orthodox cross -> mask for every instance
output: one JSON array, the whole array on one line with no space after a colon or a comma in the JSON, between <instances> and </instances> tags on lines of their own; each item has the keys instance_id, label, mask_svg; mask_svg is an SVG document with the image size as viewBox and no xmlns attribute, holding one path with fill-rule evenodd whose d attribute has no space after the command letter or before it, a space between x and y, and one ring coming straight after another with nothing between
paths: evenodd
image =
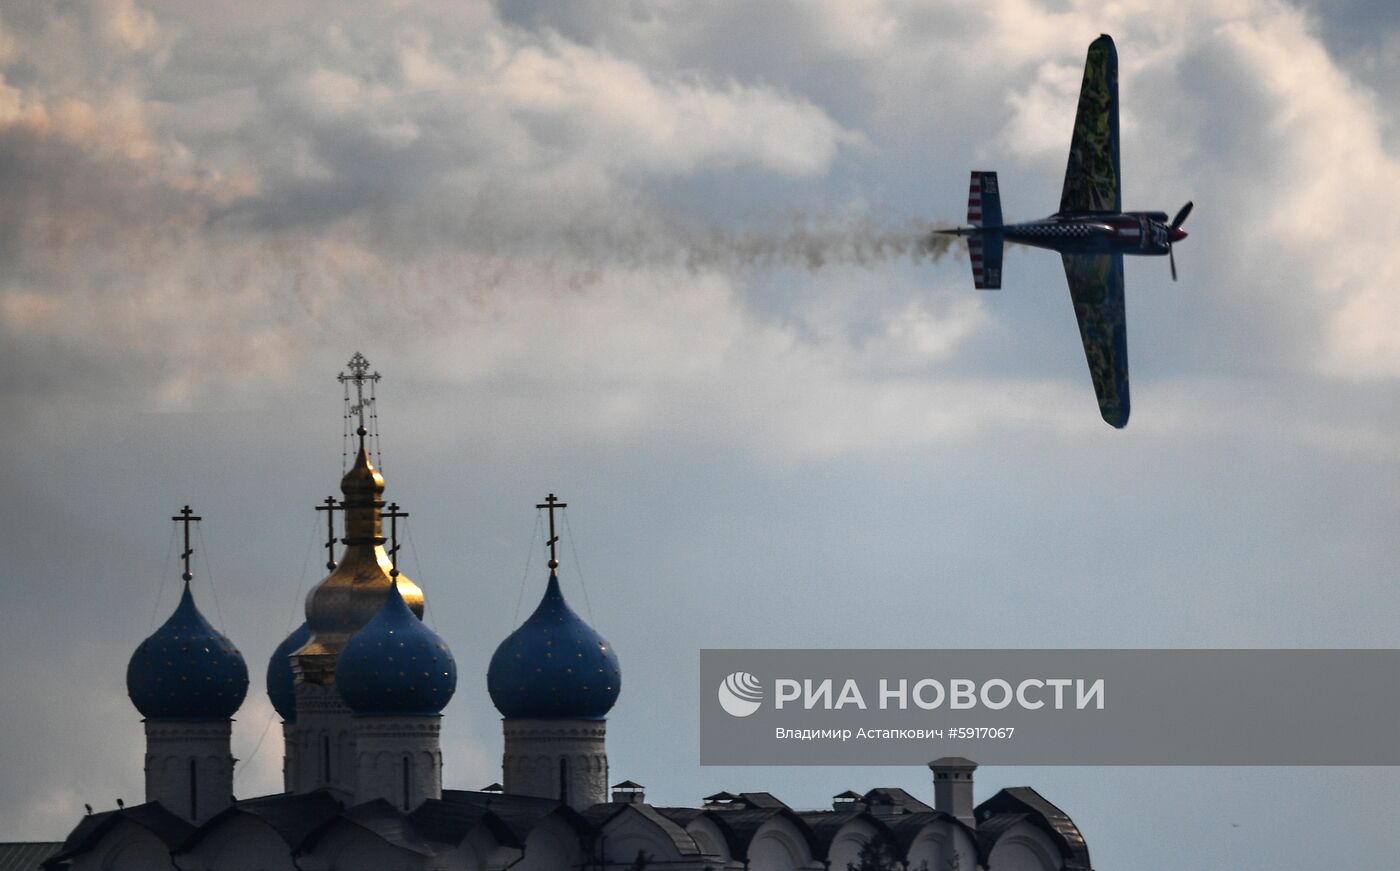
<instances>
[{"instance_id":1,"label":"orthodox cross","mask_svg":"<svg viewBox=\"0 0 1400 871\"><path fill-rule=\"evenodd\" d=\"M550 535L546 545L550 550L551 556L548 565L552 572L560 566L557 557L557 543L559 539L555 530L555 510L566 508L568 503L560 502L554 494L550 493L546 498L545 502L535 505L537 509L547 508L549 512Z\"/></svg>"},{"instance_id":2,"label":"orthodox cross","mask_svg":"<svg viewBox=\"0 0 1400 871\"><path fill-rule=\"evenodd\" d=\"M348 363L349 374L340 372L337 376L338 380L347 386L347 401L348 399L348 385L353 383L356 391L356 403L349 407L348 413L358 417L358 425L357 434L363 438L366 433L365 426L365 411L368 404L373 404L373 383L380 381L381 375L376 371L369 375L370 363L360 352L356 352ZM371 383L371 395L367 403L364 392L366 382Z\"/></svg>"},{"instance_id":3,"label":"orthodox cross","mask_svg":"<svg viewBox=\"0 0 1400 871\"><path fill-rule=\"evenodd\" d=\"M336 566L333 549L338 540L335 536L335 532L333 516L335 511L343 509L343 505L337 502L334 498L328 496L322 505L314 507L317 512L327 511L327 540L324 546L327 551L327 560L326 567L328 571L334 570Z\"/></svg>"},{"instance_id":4,"label":"orthodox cross","mask_svg":"<svg viewBox=\"0 0 1400 871\"><path fill-rule=\"evenodd\" d=\"M202 520L202 517L194 515L189 505L185 505L177 516L171 517L172 521L184 524L184 550L182 556L184 567L182 579L187 583L193 579L190 563L190 558L193 553L190 540L190 532L191 524Z\"/></svg>"},{"instance_id":5,"label":"orthodox cross","mask_svg":"<svg viewBox=\"0 0 1400 871\"><path fill-rule=\"evenodd\" d=\"M400 511L397 503L391 503L382 515L390 519L391 531L390 547L387 552L391 562L391 569L390 574L391 578L397 578L399 574L397 567L396 555L400 547L397 537L397 519L410 517L408 513Z\"/></svg>"}]
</instances>

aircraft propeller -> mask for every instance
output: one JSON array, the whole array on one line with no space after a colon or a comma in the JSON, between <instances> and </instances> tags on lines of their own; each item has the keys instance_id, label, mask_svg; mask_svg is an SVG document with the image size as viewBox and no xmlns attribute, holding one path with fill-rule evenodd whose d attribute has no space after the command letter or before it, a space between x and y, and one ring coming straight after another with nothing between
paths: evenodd
<instances>
[{"instance_id":1,"label":"aircraft propeller","mask_svg":"<svg viewBox=\"0 0 1400 871\"><path fill-rule=\"evenodd\" d=\"M1176 214L1169 225L1168 244L1169 262L1173 281L1177 281L1177 272L1175 264L1172 237L1177 229L1181 226L1189 215L1193 207L1193 201L1188 201Z\"/></svg>"}]
</instances>

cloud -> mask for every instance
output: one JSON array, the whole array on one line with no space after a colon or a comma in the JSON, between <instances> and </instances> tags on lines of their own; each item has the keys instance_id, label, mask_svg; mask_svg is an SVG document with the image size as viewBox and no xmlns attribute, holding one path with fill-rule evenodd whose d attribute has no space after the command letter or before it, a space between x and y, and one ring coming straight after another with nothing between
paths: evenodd
<instances>
[{"instance_id":1,"label":"cloud","mask_svg":"<svg viewBox=\"0 0 1400 871\"><path fill-rule=\"evenodd\" d=\"M531 129L537 142L548 142L560 151L594 163L613 173L686 174L702 169L730 169L748 164L785 175L802 176L825 171L843 144L858 144L859 137L838 127L823 111L800 96L782 94L765 86L745 86L733 81L710 85L697 76L675 76L659 81L637 64L553 36L541 44L516 45L492 72L492 82L481 90L499 104L495 108Z\"/></svg>"},{"instance_id":2,"label":"cloud","mask_svg":"<svg viewBox=\"0 0 1400 871\"><path fill-rule=\"evenodd\" d=\"M1400 173L1380 137L1373 98L1328 56L1301 13L1261 0L1161 17L1079 3L1055 9L1005 0L976 13L900 3L716 6L698 21L679 7L577 16L560 7L421 6L366 2L355 19L326 20L324 8L258 9L238 23L168 4L84 3L64 13L6 18L0 60L0 168L14 205L0 220L0 323L16 391L36 402L97 397L94 372L117 371L124 401L167 409L242 390L250 377L279 383L319 345L370 335L493 348L548 325L558 346L593 307L608 314L612 343L580 345L567 363L583 379L600 372L625 420L685 428L694 422L665 401L690 389L712 390L715 420L724 401L748 403L744 418L802 419L811 396L781 390L782 380L816 372L851 424L824 424L821 452L998 425L1023 413L971 397L1030 393L1018 406L1055 418L1059 393L1085 389L1078 367L1055 379L1023 370L1014 383L986 384L958 361L983 360L1008 338L994 329L1015 308L948 303L901 270L928 267L947 247L928 247L929 194L919 212L874 193L926 182L958 195L971 158L1008 161L1008 209L1033 209L1026 177L1056 189L1087 34L1114 29L1123 55L1129 201L1159 209L1197 193L1192 240L1180 251L1186 276L1206 289L1149 327L1180 343L1177 359L1214 370L1231 354L1249 371L1276 368L1317 377L1392 377L1400 363L1400 308L1387 301L1397 268L1388 200L1400 191ZM637 370L612 371L617 348L642 356L647 335L667 335L727 390L681 381L659 389ZM890 408L940 405L966 414L956 426L865 409L859 396L887 396ZM656 298L712 329L724 357L687 342ZM1017 342L1074 344L1055 324L1014 323ZM731 68L728 45L743 32L783 46L769 57L750 51ZM530 361L469 354L486 382ZM829 272L856 304L832 310L820 276ZM573 321L538 316L566 299ZM1045 265L1033 256L1010 265L1021 276ZM733 206L707 192L724 184Z\"/></svg>"},{"instance_id":3,"label":"cloud","mask_svg":"<svg viewBox=\"0 0 1400 871\"><path fill-rule=\"evenodd\" d=\"M1303 281L1293 280L1320 305L1324 328L1316 363L1327 373L1345 378L1400 377L1400 302L1392 291L1400 280L1400 261L1393 243L1400 235L1400 213L1392 206L1400 194L1400 160L1383 146L1376 97L1337 67L1307 27L1301 15L1279 15L1267 21L1228 24L1219 33L1225 44L1256 77L1270 122L1257 131L1261 148L1275 151L1278 177L1287 183L1272 187L1271 212L1251 235L1257 250L1270 250L1287 267L1303 271Z\"/></svg>"},{"instance_id":4,"label":"cloud","mask_svg":"<svg viewBox=\"0 0 1400 871\"><path fill-rule=\"evenodd\" d=\"M0 311L16 368L52 394L86 391L91 370L119 360L140 400L162 406L189 400L203 380L283 372L322 328L364 330L381 316L412 330L431 309L486 297L517 272L580 286L611 264L673 262L697 270L816 258L818 245L831 245L833 258L879 259L918 245L909 232L835 248L872 227L752 234L740 241L647 200L636 185L643 180L748 167L796 178L822 172L841 149L859 141L804 98L769 87L691 74L661 74L557 36L506 27L478 6L410 15L391 4L373 4L365 21L325 25L314 15L276 22L284 31L240 70L194 14L159 17L129 2L91 3L9 28L0 94L0 170L12 194L0 234ZM399 310L370 310L396 284L410 300ZM221 124L206 115L228 109L232 117ZM267 33L243 33L249 49Z\"/></svg>"}]
</instances>

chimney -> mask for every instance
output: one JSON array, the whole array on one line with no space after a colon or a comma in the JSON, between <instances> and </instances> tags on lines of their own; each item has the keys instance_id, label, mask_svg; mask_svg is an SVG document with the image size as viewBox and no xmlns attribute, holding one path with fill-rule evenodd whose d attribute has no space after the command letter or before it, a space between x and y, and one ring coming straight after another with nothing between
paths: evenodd
<instances>
[{"instance_id":1,"label":"chimney","mask_svg":"<svg viewBox=\"0 0 1400 871\"><path fill-rule=\"evenodd\" d=\"M934 803L936 810L949 814L971 827L975 827L973 785L973 774L978 764L964 757L944 757L927 763L933 774L934 786Z\"/></svg>"},{"instance_id":2,"label":"chimney","mask_svg":"<svg viewBox=\"0 0 1400 871\"><path fill-rule=\"evenodd\" d=\"M612 803L624 803L641 804L645 803L644 787L636 782L628 780L612 785Z\"/></svg>"},{"instance_id":3,"label":"chimney","mask_svg":"<svg viewBox=\"0 0 1400 871\"><path fill-rule=\"evenodd\" d=\"M833 796L832 802L833 810L839 812L859 811L864 809L863 796L850 790L848 790L837 795Z\"/></svg>"}]
</instances>

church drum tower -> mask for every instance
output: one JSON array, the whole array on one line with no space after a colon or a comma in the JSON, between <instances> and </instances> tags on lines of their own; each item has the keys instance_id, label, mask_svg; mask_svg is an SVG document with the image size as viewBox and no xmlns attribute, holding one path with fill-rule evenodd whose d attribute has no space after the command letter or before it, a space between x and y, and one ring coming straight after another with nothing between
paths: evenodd
<instances>
[{"instance_id":1,"label":"church drum tower","mask_svg":"<svg viewBox=\"0 0 1400 871\"><path fill-rule=\"evenodd\" d=\"M302 793L324 788L347 802L357 794L357 771L354 715L336 686L336 670L339 657L352 636L366 626L385 603L395 579L403 603L419 619L425 606L422 591L412 580L396 572L384 545L383 522L385 480L370 458L367 423L376 419L374 385L381 378L378 372L371 373L365 356L356 353L339 379L345 386L346 419L356 421L357 453L341 480L342 502L329 499L317 510L326 510L331 530L335 510L343 512L343 551L339 563L328 562L329 574L307 595L306 621L275 650L268 667L268 692L283 721L285 746L284 781L287 792ZM336 540L330 536L326 547L331 548Z\"/></svg>"},{"instance_id":2,"label":"church drum tower","mask_svg":"<svg viewBox=\"0 0 1400 871\"><path fill-rule=\"evenodd\" d=\"M498 646L488 669L488 692L503 717L504 750L503 775L505 793L559 799L578 811L608 801L608 762L605 744L607 715L621 691L618 658L610 645L569 607L560 590L554 512L567 506L552 494L536 508L549 509L550 573L543 598L530 617Z\"/></svg>"},{"instance_id":3,"label":"church drum tower","mask_svg":"<svg viewBox=\"0 0 1400 871\"><path fill-rule=\"evenodd\" d=\"M145 790L147 802L156 802L190 823L199 824L231 805L233 798L234 759L230 747L232 717L245 698L249 677L244 659L230 640L211 626L195 605L190 586L192 580L190 526L201 519L187 506L172 520L184 524L184 587L179 604L168 620L138 646L127 666L128 697L143 716L147 745L145 760Z\"/></svg>"}]
</instances>

